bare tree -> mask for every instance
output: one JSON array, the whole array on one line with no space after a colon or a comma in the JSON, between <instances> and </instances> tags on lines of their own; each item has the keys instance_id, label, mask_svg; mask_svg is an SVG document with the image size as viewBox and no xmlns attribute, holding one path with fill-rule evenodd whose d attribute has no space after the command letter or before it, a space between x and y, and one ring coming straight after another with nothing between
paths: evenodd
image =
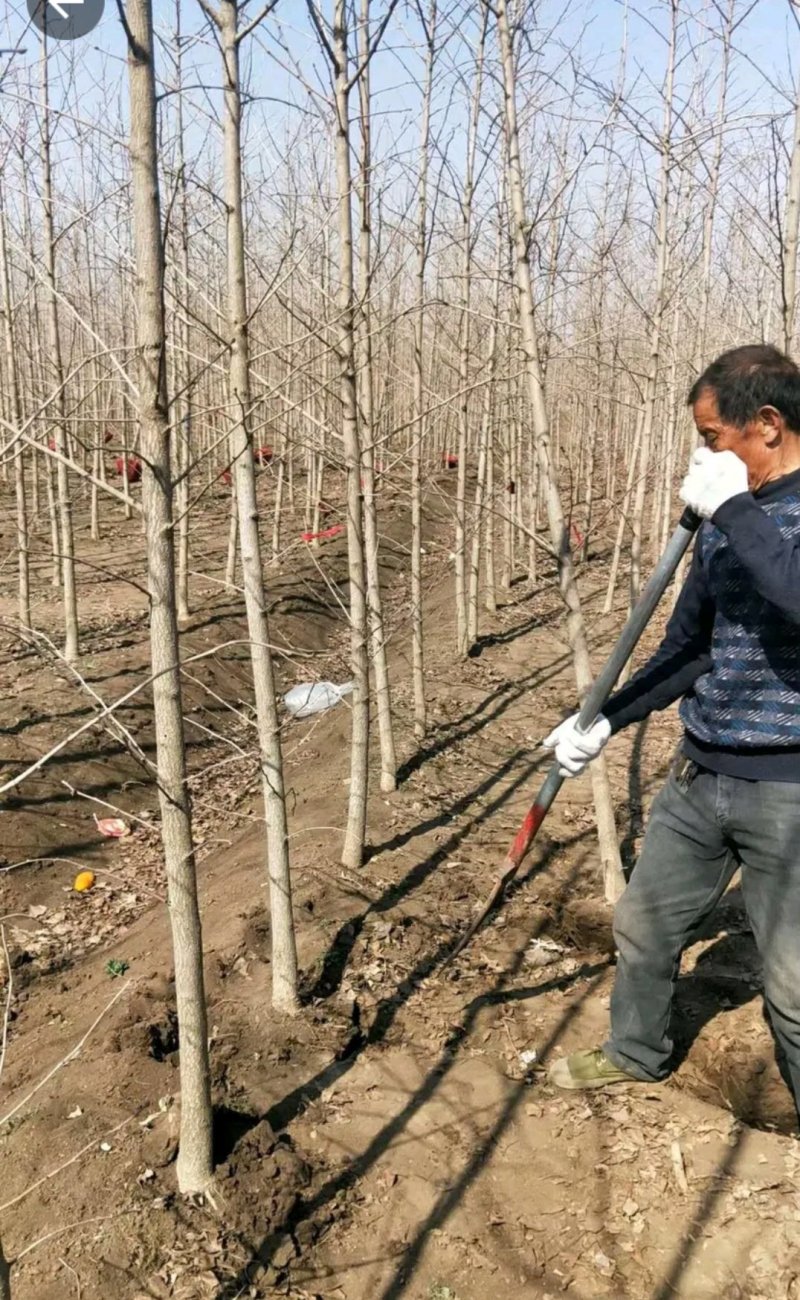
<instances>
[{"instance_id":1,"label":"bare tree","mask_svg":"<svg viewBox=\"0 0 800 1300\"><path fill-rule=\"evenodd\" d=\"M184 307L178 311L177 335L179 350L177 370L181 392L177 408L179 419L173 422L178 430L176 459L179 470L177 497L178 529L177 602L179 619L185 620L189 618L190 476L194 416L190 356L192 338L189 311ZM183 52L184 40L181 23L181 1L175 0L175 34L177 179L179 189L177 238L181 296L188 295L190 286L188 191L185 145L183 78Z\"/></svg>"},{"instance_id":2,"label":"bare tree","mask_svg":"<svg viewBox=\"0 0 800 1300\"><path fill-rule=\"evenodd\" d=\"M467 655L470 644L468 632L469 617L468 602L466 508L466 484L470 399L469 384L473 251L473 211L477 146L483 82L484 55L488 22L488 8L482 7L476 55L475 71L467 133L464 186L461 204L461 289L462 299L459 329L459 389L458 457L456 501L455 575L456 625L457 653L462 657Z\"/></svg>"},{"instance_id":3,"label":"bare tree","mask_svg":"<svg viewBox=\"0 0 800 1300\"><path fill-rule=\"evenodd\" d=\"M23 417L14 333L12 300L8 260L5 213L2 188L0 188L0 288L2 299L7 378L11 420L18 430L22 427ZM26 475L23 447L17 446L14 457L14 474L16 505L18 570L18 606L20 622L26 628L31 628L31 617Z\"/></svg>"},{"instance_id":4,"label":"bare tree","mask_svg":"<svg viewBox=\"0 0 800 1300\"><path fill-rule=\"evenodd\" d=\"M655 281L652 312L650 318L649 356L639 443L638 472L633 502L630 580L630 600L632 606L640 596L642 541L646 497L662 349L662 336L668 289L667 278L670 252L669 227L672 174L674 161L672 140L679 12L678 0L669 0L670 21L666 77L663 95L663 122L658 145L660 157L659 191L656 212L656 252Z\"/></svg>"},{"instance_id":5,"label":"bare tree","mask_svg":"<svg viewBox=\"0 0 800 1300\"><path fill-rule=\"evenodd\" d=\"M128 0L125 11L130 91L130 140L133 236L137 278L138 413L144 469L143 490L150 603L150 637L160 812L175 966L175 985L180 1038L181 1126L177 1172L179 1188L184 1193L204 1192L212 1178L212 1117L202 941L187 773L178 641L172 509L172 469L166 383L164 299L164 257L160 210L157 141L157 108L151 0Z\"/></svg>"},{"instance_id":6,"label":"bare tree","mask_svg":"<svg viewBox=\"0 0 800 1300\"><path fill-rule=\"evenodd\" d=\"M319 7L309 0L307 6L321 46L332 68L335 133L334 151L338 201L338 335L336 340L342 416L342 436L346 475L349 607L351 638L351 670L353 675L351 767L348 817L342 856L343 864L352 867L362 865L367 812L370 708L366 573L361 485L363 465L359 430L356 373L356 349L350 125L350 94L354 81L350 71L347 0L334 0L332 27L326 24ZM396 4L391 0L370 45L367 58L371 56ZM354 73L355 78L364 74L363 66Z\"/></svg>"},{"instance_id":7,"label":"bare tree","mask_svg":"<svg viewBox=\"0 0 800 1300\"><path fill-rule=\"evenodd\" d=\"M55 442L59 457L57 461L58 513L59 531L58 540L65 620L65 657L68 662L76 661L79 654L79 641L72 513L68 467L69 446L67 435L67 412L64 369L62 355L56 276L56 242L54 220L51 155L51 122L49 102L49 74L47 38L43 33L40 65L41 73L43 200L44 249L45 270L48 288L47 298L50 368L55 389Z\"/></svg>"},{"instance_id":8,"label":"bare tree","mask_svg":"<svg viewBox=\"0 0 800 1300\"><path fill-rule=\"evenodd\" d=\"M427 710L425 693L422 570L422 450L426 437L425 394L425 302L429 236L428 231L428 185L433 77L436 52L438 10L436 0L431 0L426 17L418 0L417 9L424 34L426 53L419 151L420 165L417 211L413 387L413 422L411 434L411 574L412 678L414 698L414 734L418 740L424 736L427 725Z\"/></svg>"},{"instance_id":9,"label":"bare tree","mask_svg":"<svg viewBox=\"0 0 800 1300\"><path fill-rule=\"evenodd\" d=\"M360 409L363 433L362 442L364 529L368 608L381 760L380 788L383 792L395 790L397 764L393 728L391 692L385 642L379 559L378 521L375 488L375 418L371 295L372 291L372 177L370 59L370 0L362 0L358 36L358 58L362 70L359 80L361 151L359 175L359 199L360 217L359 246L360 364L358 370L360 384Z\"/></svg>"},{"instance_id":10,"label":"bare tree","mask_svg":"<svg viewBox=\"0 0 800 1300\"><path fill-rule=\"evenodd\" d=\"M496 12L500 45L503 81L509 192L512 217L516 283L518 292L522 342L536 450L552 548L558 560L559 587L567 615L567 631L578 689L584 695L592 681L591 665L569 537L550 453L550 432L539 353L528 245L528 231L517 120L516 64L507 0L498 0ZM610 785L603 755L590 767L606 896L611 901L618 897L624 886Z\"/></svg>"},{"instance_id":11,"label":"bare tree","mask_svg":"<svg viewBox=\"0 0 800 1300\"><path fill-rule=\"evenodd\" d=\"M490 463L493 453L494 418L496 395L496 378L498 355L500 296L505 245L507 235L504 217L505 203L503 194L499 207L497 223L494 288L491 303L491 317L488 336L486 362L486 384L483 395L483 409L474 510L474 521L469 574L467 640L471 646L477 641L479 620L479 591L481 544L485 532L490 538L493 527L493 502L489 499L489 511L485 509L490 480ZM490 579L487 572L487 588Z\"/></svg>"},{"instance_id":12,"label":"bare tree","mask_svg":"<svg viewBox=\"0 0 800 1300\"><path fill-rule=\"evenodd\" d=\"M724 142L724 135L730 74L730 59L733 33L737 24L735 17L737 0L729 0L722 31L722 58L714 133L714 149L708 173L707 192L703 223L703 236L701 282L701 299L699 311L694 363L695 372L699 374L704 363L708 330L708 317L711 292L713 244ZM796 120L796 138L800 157L800 116ZM798 113L800 114L800 95L798 101Z\"/></svg>"},{"instance_id":13,"label":"bare tree","mask_svg":"<svg viewBox=\"0 0 800 1300\"><path fill-rule=\"evenodd\" d=\"M241 39L273 8L276 0L244 28L239 29L239 0L222 0L216 12L203 0L201 7L219 31L224 67L224 155L228 272L228 324L230 340L229 397L232 453L234 461L241 557L254 684L266 826L272 926L272 991L274 1007L286 1013L298 1010L297 961L293 919L282 752L261 549L253 438L251 428L252 409L241 147L242 103L239 56Z\"/></svg>"},{"instance_id":14,"label":"bare tree","mask_svg":"<svg viewBox=\"0 0 800 1300\"><path fill-rule=\"evenodd\" d=\"M797 284L798 240L800 233L800 77L797 84L790 166L783 224L782 257L782 317L784 350L788 353L792 349L795 324ZM790 4L789 8L796 25L800 28L800 19L794 5Z\"/></svg>"}]
</instances>

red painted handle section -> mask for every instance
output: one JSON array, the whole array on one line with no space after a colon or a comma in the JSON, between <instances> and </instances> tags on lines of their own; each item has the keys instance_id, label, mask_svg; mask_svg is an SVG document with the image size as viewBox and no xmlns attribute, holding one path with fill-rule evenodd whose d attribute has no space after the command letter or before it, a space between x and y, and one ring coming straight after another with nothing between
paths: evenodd
<instances>
[{"instance_id":1,"label":"red painted handle section","mask_svg":"<svg viewBox=\"0 0 800 1300\"><path fill-rule=\"evenodd\" d=\"M547 808L534 801L530 808L517 834L509 851L507 861L513 864L515 868L519 866L545 817Z\"/></svg>"}]
</instances>

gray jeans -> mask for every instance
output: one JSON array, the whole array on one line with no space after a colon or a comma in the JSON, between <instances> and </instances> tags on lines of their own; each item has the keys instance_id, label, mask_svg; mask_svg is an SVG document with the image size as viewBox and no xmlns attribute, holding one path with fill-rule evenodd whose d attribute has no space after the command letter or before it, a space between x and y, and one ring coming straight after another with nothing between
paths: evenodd
<instances>
[{"instance_id":1,"label":"gray jeans","mask_svg":"<svg viewBox=\"0 0 800 1300\"><path fill-rule=\"evenodd\" d=\"M673 1044L670 1032L671 1007L682 952L720 900L737 868L741 867L743 897L763 965L765 999L774 1031L784 1050L796 1105L800 1103L800 784L749 781L695 769L689 784L678 782L674 770L654 802L640 857L616 910L614 928L618 960L611 1006L611 1034L604 1051L617 1065L643 1080L660 1080L669 1073Z\"/></svg>"}]
</instances>

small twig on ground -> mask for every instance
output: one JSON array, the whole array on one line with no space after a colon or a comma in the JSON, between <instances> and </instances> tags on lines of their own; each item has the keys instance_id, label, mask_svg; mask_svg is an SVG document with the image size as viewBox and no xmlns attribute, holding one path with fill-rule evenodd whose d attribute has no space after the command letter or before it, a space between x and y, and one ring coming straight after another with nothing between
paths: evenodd
<instances>
[{"instance_id":1,"label":"small twig on ground","mask_svg":"<svg viewBox=\"0 0 800 1300\"><path fill-rule=\"evenodd\" d=\"M72 1265L69 1264L63 1257L59 1257L59 1263L74 1276L76 1284L78 1300L82 1300L82 1290L79 1275Z\"/></svg>"},{"instance_id":2,"label":"small twig on ground","mask_svg":"<svg viewBox=\"0 0 800 1300\"><path fill-rule=\"evenodd\" d=\"M44 1183L50 1180L75 1163L90 1150L98 1148L101 1142L113 1136L130 1123L135 1116L129 1116L111 1129L93 1138L69 1159L44 1175L15 1196L0 1206L0 1213L7 1211L40 1187Z\"/></svg>"},{"instance_id":3,"label":"small twig on ground","mask_svg":"<svg viewBox=\"0 0 800 1300\"><path fill-rule=\"evenodd\" d=\"M111 810L124 819L131 820L153 832L154 827L151 822L138 816L130 811L125 810L110 802L85 793L75 787L69 782L62 779L61 785L68 790L71 796L79 798L95 803L104 808Z\"/></svg>"},{"instance_id":4,"label":"small twig on ground","mask_svg":"<svg viewBox=\"0 0 800 1300\"><path fill-rule=\"evenodd\" d=\"M18 633L27 643L32 645L43 661L53 668L57 675L71 685L76 684L102 709L105 720L103 726L107 733L126 748L135 761L141 764L149 775L157 775L157 767L147 756L129 730L118 718L109 713L107 704L78 669L66 659L55 643L40 630L31 631L22 628Z\"/></svg>"},{"instance_id":5,"label":"small twig on ground","mask_svg":"<svg viewBox=\"0 0 800 1300\"><path fill-rule=\"evenodd\" d=\"M690 1190L686 1175L684 1161L679 1141L676 1139L671 1144L670 1151L673 1168L677 1184L679 1188L684 1195L688 1195Z\"/></svg>"},{"instance_id":6,"label":"small twig on ground","mask_svg":"<svg viewBox=\"0 0 800 1300\"><path fill-rule=\"evenodd\" d=\"M51 1231L28 1245L11 1261L16 1266L27 1255L48 1241L59 1235L78 1228L82 1228L92 1223L107 1221L137 1212L133 1207L110 1214L95 1216L70 1223Z\"/></svg>"},{"instance_id":7,"label":"small twig on ground","mask_svg":"<svg viewBox=\"0 0 800 1300\"><path fill-rule=\"evenodd\" d=\"M0 1119L0 1129L15 1115L65 1066L78 1057L82 1048L100 1022L117 1002L132 986L134 981L129 979L110 1000L89 1027L83 1036L67 1055L60 1060L34 1087L31 1091L4 1115Z\"/></svg>"},{"instance_id":8,"label":"small twig on ground","mask_svg":"<svg viewBox=\"0 0 800 1300\"><path fill-rule=\"evenodd\" d=\"M13 992L13 975L9 951L7 944L5 927L0 925L0 938L2 945L7 981L6 999L2 1031L2 1039L0 1045L0 1078L1 1080L5 1062L10 1014Z\"/></svg>"}]
</instances>

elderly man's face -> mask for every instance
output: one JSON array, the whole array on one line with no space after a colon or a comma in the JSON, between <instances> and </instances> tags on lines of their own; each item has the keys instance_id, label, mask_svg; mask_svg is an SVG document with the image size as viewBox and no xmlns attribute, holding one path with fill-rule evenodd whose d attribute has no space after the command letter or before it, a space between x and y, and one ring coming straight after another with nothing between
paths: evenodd
<instances>
[{"instance_id":1,"label":"elderly man's face","mask_svg":"<svg viewBox=\"0 0 800 1300\"><path fill-rule=\"evenodd\" d=\"M724 422L719 413L716 396L712 390L704 388L693 405L693 416L699 434L705 445L715 452L725 450L732 450L747 466L749 487L752 491L762 486L780 472L780 455L775 455L781 440L775 417L782 424L782 418L774 408L765 408L742 429Z\"/></svg>"}]
</instances>

